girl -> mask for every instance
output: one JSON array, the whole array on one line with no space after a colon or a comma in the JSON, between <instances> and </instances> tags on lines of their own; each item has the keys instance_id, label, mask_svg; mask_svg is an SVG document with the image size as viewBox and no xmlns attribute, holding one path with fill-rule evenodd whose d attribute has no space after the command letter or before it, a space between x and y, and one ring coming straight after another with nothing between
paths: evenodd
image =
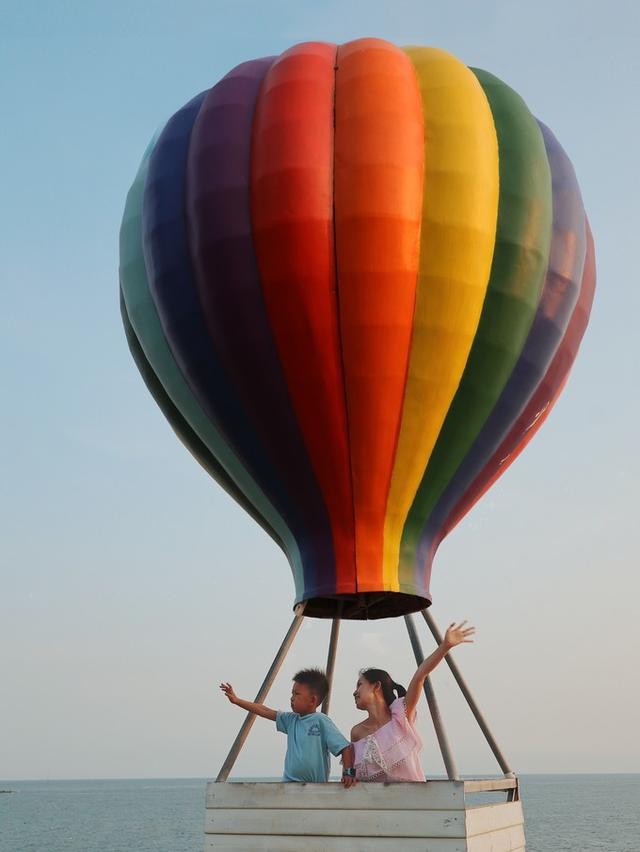
<instances>
[{"instance_id":1,"label":"girl","mask_svg":"<svg viewBox=\"0 0 640 852\"><path fill-rule=\"evenodd\" d=\"M354 751L356 778L361 781L391 782L410 781L425 782L425 777L418 758L422 743L415 727L416 707L425 679L452 648L461 643L471 643L475 628L464 626L468 622L464 621L458 625L452 623L447 630L444 638L439 648L423 661L414 674L407 689L394 682L386 671L372 668L361 671L353 694L357 708L367 712L368 718L351 729L351 735Z\"/></svg>"}]
</instances>

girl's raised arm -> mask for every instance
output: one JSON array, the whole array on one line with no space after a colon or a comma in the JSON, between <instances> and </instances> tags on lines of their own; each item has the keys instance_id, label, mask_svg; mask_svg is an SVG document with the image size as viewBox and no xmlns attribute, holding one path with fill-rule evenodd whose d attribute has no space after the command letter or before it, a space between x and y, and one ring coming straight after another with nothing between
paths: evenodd
<instances>
[{"instance_id":1,"label":"girl's raised arm","mask_svg":"<svg viewBox=\"0 0 640 852\"><path fill-rule=\"evenodd\" d=\"M466 620L457 625L453 622L448 628L442 642L436 650L422 662L414 674L408 687L405 700L407 716L411 719L415 711L425 679L453 647L462 643L471 643L475 640L471 638L475 632L474 626L465 627Z\"/></svg>"}]
</instances>

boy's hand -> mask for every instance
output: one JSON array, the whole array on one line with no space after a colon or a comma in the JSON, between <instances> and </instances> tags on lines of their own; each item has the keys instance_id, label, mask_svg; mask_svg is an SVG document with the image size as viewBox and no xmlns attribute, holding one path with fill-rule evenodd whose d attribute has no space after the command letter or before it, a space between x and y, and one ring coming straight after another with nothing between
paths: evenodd
<instances>
[{"instance_id":1,"label":"boy's hand","mask_svg":"<svg viewBox=\"0 0 640 852\"><path fill-rule=\"evenodd\" d=\"M459 644L464 643L471 643L474 641L472 637L475 632L475 628L471 626L465 628L466 620L457 625L453 622L447 629L443 642L444 647L447 651Z\"/></svg>"},{"instance_id":2,"label":"boy's hand","mask_svg":"<svg viewBox=\"0 0 640 852\"><path fill-rule=\"evenodd\" d=\"M349 789L356 784L356 773L354 767L354 757L355 757L353 745L349 744L341 753L343 768L341 781L345 789Z\"/></svg>"},{"instance_id":3,"label":"boy's hand","mask_svg":"<svg viewBox=\"0 0 640 852\"><path fill-rule=\"evenodd\" d=\"M235 693L231 684L229 683L221 683L220 688L232 704L238 704L238 698Z\"/></svg>"},{"instance_id":4,"label":"boy's hand","mask_svg":"<svg viewBox=\"0 0 640 852\"><path fill-rule=\"evenodd\" d=\"M267 707L263 704L249 701L238 697L235 693L231 684L222 682L219 686L221 690L232 704L244 709L248 712L273 721L277 720L277 711Z\"/></svg>"},{"instance_id":5,"label":"boy's hand","mask_svg":"<svg viewBox=\"0 0 640 852\"><path fill-rule=\"evenodd\" d=\"M356 785L357 781L356 777L342 774L342 783L346 790Z\"/></svg>"}]
</instances>

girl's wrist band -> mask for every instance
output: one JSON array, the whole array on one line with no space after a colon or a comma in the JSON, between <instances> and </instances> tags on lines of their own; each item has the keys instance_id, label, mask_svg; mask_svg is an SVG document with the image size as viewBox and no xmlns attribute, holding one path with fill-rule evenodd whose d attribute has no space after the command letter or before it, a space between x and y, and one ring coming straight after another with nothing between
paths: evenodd
<instances>
[{"instance_id":1,"label":"girl's wrist band","mask_svg":"<svg viewBox=\"0 0 640 852\"><path fill-rule=\"evenodd\" d=\"M355 768L351 767L349 768L343 768L342 775L345 776L350 777L354 777L356 776L356 772Z\"/></svg>"}]
</instances>

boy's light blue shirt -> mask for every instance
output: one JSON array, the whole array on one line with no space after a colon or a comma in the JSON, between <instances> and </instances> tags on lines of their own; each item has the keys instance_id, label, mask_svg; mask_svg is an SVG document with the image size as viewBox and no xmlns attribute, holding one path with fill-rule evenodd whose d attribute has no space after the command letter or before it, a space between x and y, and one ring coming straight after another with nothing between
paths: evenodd
<instances>
[{"instance_id":1,"label":"boy's light blue shirt","mask_svg":"<svg viewBox=\"0 0 640 852\"><path fill-rule=\"evenodd\" d=\"M336 757L350 744L329 717L322 713L317 712L302 716L293 712L276 711L276 730L287 734L287 749L285 759L283 780L295 782L326 782L329 778L330 764L329 751Z\"/></svg>"}]
</instances>

